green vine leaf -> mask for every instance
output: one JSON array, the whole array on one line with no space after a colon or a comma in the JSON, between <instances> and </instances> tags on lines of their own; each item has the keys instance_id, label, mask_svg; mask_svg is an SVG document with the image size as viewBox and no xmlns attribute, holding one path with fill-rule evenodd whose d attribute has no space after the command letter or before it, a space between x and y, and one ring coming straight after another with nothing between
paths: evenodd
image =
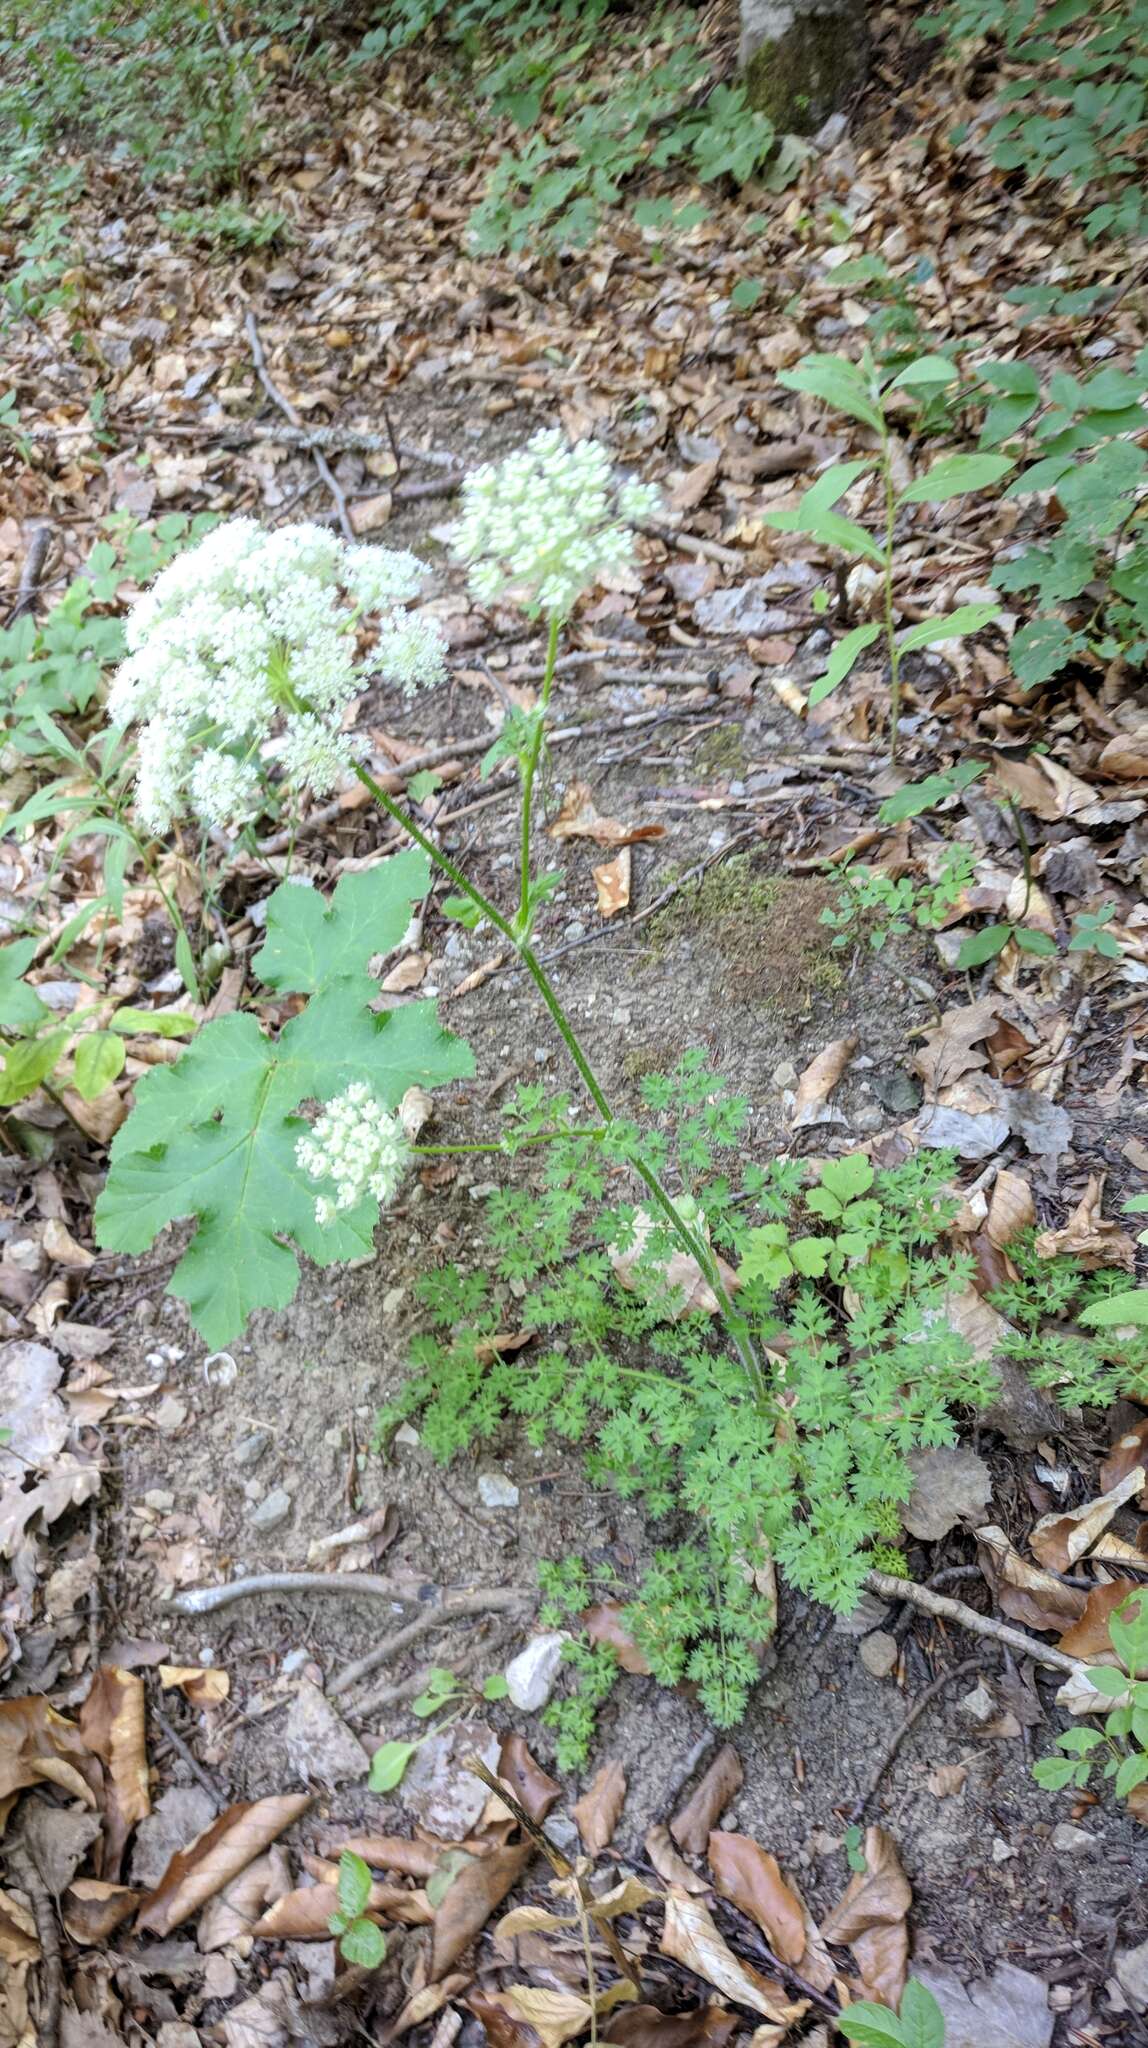
<instances>
[{"instance_id":1,"label":"green vine leaf","mask_svg":"<svg viewBox=\"0 0 1148 2048\"><path fill-rule=\"evenodd\" d=\"M411 921L411 906L425 894L429 881L429 863L422 853L411 848L364 872L342 876L329 902L314 888L283 884L268 901L266 941L254 958L253 968L265 985L278 991L310 994L339 976L364 974L371 955L388 953L400 943Z\"/></svg>"},{"instance_id":2,"label":"green vine leaf","mask_svg":"<svg viewBox=\"0 0 1148 2048\"><path fill-rule=\"evenodd\" d=\"M296 1144L308 1127L298 1112L305 1100L329 1101L354 1081L366 1081L385 1108L395 1109L411 1085L430 1087L474 1073L470 1048L441 1029L433 1001L417 1001L378 1015L367 1007L375 987L363 971L370 952L388 949L407 927L412 896L425 888L425 873L403 855L379 869L344 881L370 882L378 922L365 926L359 889L325 912L317 892L285 885L271 898L276 930L271 970L291 988L326 977L328 957L358 974L331 980L272 1041L251 1014L236 1013L209 1023L175 1065L155 1068L138 1087L135 1109L113 1144L109 1177L96 1209L96 1236L106 1249L138 1254L170 1223L193 1216L199 1225L169 1284L207 1343L217 1348L231 1342L257 1307L285 1307L299 1283L298 1250L322 1266L370 1254L379 1205L370 1197L323 1228L315 1221L315 1185L296 1160Z\"/></svg>"}]
</instances>

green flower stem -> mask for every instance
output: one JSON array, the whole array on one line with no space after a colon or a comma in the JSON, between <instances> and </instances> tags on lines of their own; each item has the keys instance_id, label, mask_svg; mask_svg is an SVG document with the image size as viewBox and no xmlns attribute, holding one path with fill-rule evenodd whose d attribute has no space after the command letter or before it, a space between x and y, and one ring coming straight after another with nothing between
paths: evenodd
<instances>
[{"instance_id":1,"label":"green flower stem","mask_svg":"<svg viewBox=\"0 0 1148 2048\"><path fill-rule=\"evenodd\" d=\"M605 1127L615 1123L615 1115L546 972L528 942L420 826L358 762L353 767L358 780L379 805L511 945L530 974ZM630 1161L674 1235L698 1265L714 1295L732 1343L758 1397L765 1397L767 1382L748 1325L734 1307L711 1247L680 1215L673 1199L651 1166L637 1153Z\"/></svg>"},{"instance_id":2,"label":"green flower stem","mask_svg":"<svg viewBox=\"0 0 1148 2048\"><path fill-rule=\"evenodd\" d=\"M410 1146L411 1153L421 1156L439 1156L473 1154L499 1154L510 1156L523 1147L573 1138L601 1139L605 1133L605 1127L600 1125L534 1133L501 1143L467 1143L454 1145Z\"/></svg>"},{"instance_id":3,"label":"green flower stem","mask_svg":"<svg viewBox=\"0 0 1148 2048\"><path fill-rule=\"evenodd\" d=\"M879 397L876 406L881 416L881 459L885 498L885 524L883 594L884 625L890 668L890 766L897 762L901 697L900 654L896 633L893 584L894 538L897 503L892 470L888 430Z\"/></svg>"},{"instance_id":4,"label":"green flower stem","mask_svg":"<svg viewBox=\"0 0 1148 2048\"><path fill-rule=\"evenodd\" d=\"M555 614L550 621L546 661L533 736L522 770L522 789L519 929L524 937L530 932L530 842L533 786L540 756L543 733L555 671L559 643L560 619Z\"/></svg>"}]
</instances>

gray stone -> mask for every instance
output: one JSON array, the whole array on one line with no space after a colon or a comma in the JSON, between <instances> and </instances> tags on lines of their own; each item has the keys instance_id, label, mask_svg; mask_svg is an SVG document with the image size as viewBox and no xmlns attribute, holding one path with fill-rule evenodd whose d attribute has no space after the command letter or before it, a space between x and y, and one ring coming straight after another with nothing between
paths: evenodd
<instances>
[{"instance_id":1,"label":"gray stone","mask_svg":"<svg viewBox=\"0 0 1148 2048\"><path fill-rule=\"evenodd\" d=\"M131 1884L150 1889L159 1884L173 1855L189 1846L216 1818L216 1808L208 1793L196 1785L171 1787L161 1796L151 1814L141 1820L135 1834L131 1865Z\"/></svg>"},{"instance_id":2,"label":"gray stone","mask_svg":"<svg viewBox=\"0 0 1148 2048\"><path fill-rule=\"evenodd\" d=\"M548 1702L562 1661L564 1646L571 1639L566 1631L556 1631L534 1636L505 1669L509 1698L514 1706L525 1712L538 1712Z\"/></svg>"},{"instance_id":3,"label":"gray stone","mask_svg":"<svg viewBox=\"0 0 1148 2048\"><path fill-rule=\"evenodd\" d=\"M271 1432L265 1429L259 1429L242 1437L237 1442L232 1454L233 1463L240 1469L253 1468L263 1456L271 1442Z\"/></svg>"},{"instance_id":4,"label":"gray stone","mask_svg":"<svg viewBox=\"0 0 1148 2048\"><path fill-rule=\"evenodd\" d=\"M698 625L708 632L740 636L763 635L787 629L791 620L790 612L769 601L767 577L758 577L699 598L695 603L694 615Z\"/></svg>"},{"instance_id":5,"label":"gray stone","mask_svg":"<svg viewBox=\"0 0 1148 2048\"><path fill-rule=\"evenodd\" d=\"M270 1533L285 1523L291 1513L292 1503L290 1495L280 1487L272 1490L251 1513L250 1523L253 1530L262 1534Z\"/></svg>"},{"instance_id":6,"label":"gray stone","mask_svg":"<svg viewBox=\"0 0 1148 2048\"><path fill-rule=\"evenodd\" d=\"M485 1507L497 1509L511 1509L519 1506L519 1488L507 1475L497 1471L488 1471L480 1474L477 1481L479 1498Z\"/></svg>"},{"instance_id":7,"label":"gray stone","mask_svg":"<svg viewBox=\"0 0 1148 2048\"><path fill-rule=\"evenodd\" d=\"M464 1840L476 1823L489 1797L485 1783L466 1767L466 1758L475 1753L492 1772L496 1771L501 1741L487 1724L469 1723L447 1728L429 1737L420 1747L403 1780L400 1795L404 1807L413 1812L429 1832L446 1841Z\"/></svg>"},{"instance_id":8,"label":"gray stone","mask_svg":"<svg viewBox=\"0 0 1148 2048\"><path fill-rule=\"evenodd\" d=\"M829 116L846 104L863 81L867 65L869 40L864 0L741 0L740 57L750 104L769 115L780 132L816 133Z\"/></svg>"},{"instance_id":9,"label":"gray stone","mask_svg":"<svg viewBox=\"0 0 1148 2048\"><path fill-rule=\"evenodd\" d=\"M965 1985L954 1970L918 1966L913 1972L938 2001L945 2019L945 2048L1049 2048L1055 2019L1049 2008L1047 1986L1042 1978L1004 1962L998 1964L990 1977Z\"/></svg>"},{"instance_id":10,"label":"gray stone","mask_svg":"<svg viewBox=\"0 0 1148 2048\"><path fill-rule=\"evenodd\" d=\"M332 1788L345 1783L358 1781L368 1775L369 1759L363 1745L343 1721L317 1685L304 1678L299 1684L288 1714L285 1729L285 1743L291 1767L297 1779L306 1784L315 1782Z\"/></svg>"},{"instance_id":11,"label":"gray stone","mask_svg":"<svg viewBox=\"0 0 1148 2048\"><path fill-rule=\"evenodd\" d=\"M1097 1837L1088 1831L1063 1821L1055 1827L1051 1839L1053 1849L1060 1853L1071 1855L1085 1855L1097 1846Z\"/></svg>"},{"instance_id":12,"label":"gray stone","mask_svg":"<svg viewBox=\"0 0 1148 2048\"><path fill-rule=\"evenodd\" d=\"M860 1647L860 1660L867 1673L880 1680L890 1677L899 1659L899 1647L895 1637L884 1630L877 1630L864 1638Z\"/></svg>"},{"instance_id":13,"label":"gray stone","mask_svg":"<svg viewBox=\"0 0 1148 2048\"><path fill-rule=\"evenodd\" d=\"M1116 1951L1114 1963L1115 1976L1122 1992L1135 2011L1144 2013L1148 2008L1148 1939L1134 1948Z\"/></svg>"},{"instance_id":14,"label":"gray stone","mask_svg":"<svg viewBox=\"0 0 1148 2048\"><path fill-rule=\"evenodd\" d=\"M901 1507L901 1519L907 1531L920 1540L939 1541L960 1522L979 1522L993 1492L990 1469L976 1453L964 1447L945 1446L911 1452L908 1459L914 1482L910 1501Z\"/></svg>"}]
</instances>

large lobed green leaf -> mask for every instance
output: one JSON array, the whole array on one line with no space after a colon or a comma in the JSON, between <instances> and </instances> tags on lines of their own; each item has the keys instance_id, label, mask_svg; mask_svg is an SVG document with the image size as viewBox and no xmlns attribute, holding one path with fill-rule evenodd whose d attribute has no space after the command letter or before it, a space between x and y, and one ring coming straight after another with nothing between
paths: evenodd
<instances>
[{"instance_id":1,"label":"large lobed green leaf","mask_svg":"<svg viewBox=\"0 0 1148 2048\"><path fill-rule=\"evenodd\" d=\"M308 1126L298 1112L305 1100L328 1101L354 1081L365 1080L386 1108L396 1108L408 1087L437 1085L474 1072L470 1048L441 1029L434 1001L418 1000L380 1014L368 1008L376 989L364 970L372 953L389 951L406 930L413 902L424 894L429 873L423 856L403 854L363 874L343 878L329 907L314 889L282 885L268 905L268 939L256 962L281 991L319 990L273 1041L252 1015L239 1012L209 1023L175 1065L155 1068L139 1085L135 1109L113 1143L109 1176L96 1208L97 1238L107 1249L137 1254L170 1222L193 1216L198 1226L168 1289L186 1303L196 1328L212 1347L231 1341L257 1307L284 1307L300 1279L296 1248L322 1266L369 1254L379 1205L370 1197L325 1228L315 1222L316 1186L295 1161L296 1144Z\"/></svg>"}]
</instances>

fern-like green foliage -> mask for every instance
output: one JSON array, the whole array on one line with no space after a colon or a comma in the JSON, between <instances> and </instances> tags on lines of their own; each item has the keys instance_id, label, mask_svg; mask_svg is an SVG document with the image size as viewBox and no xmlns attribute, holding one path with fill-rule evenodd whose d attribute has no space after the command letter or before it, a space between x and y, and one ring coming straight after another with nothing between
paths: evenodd
<instances>
[{"instance_id":1,"label":"fern-like green foliage","mask_svg":"<svg viewBox=\"0 0 1148 2048\"><path fill-rule=\"evenodd\" d=\"M1009 1256L1018 1277L988 1297L1013 1327L1002 1339L1001 1354L1013 1357L1036 1386L1051 1391L1063 1405L1106 1408L1122 1397L1148 1401L1148 1331L1143 1317L1127 1311L1130 1284L1127 1274L1113 1269L1087 1273L1070 1257L1050 1261L1036 1253L1034 1231L1009 1244ZM1105 1315L1105 1305L1113 1303L1112 1319Z\"/></svg>"},{"instance_id":2,"label":"fern-like green foliage","mask_svg":"<svg viewBox=\"0 0 1148 2048\"><path fill-rule=\"evenodd\" d=\"M625 1619L659 1680L693 1680L706 1709L721 1726L740 1719L774 1615L767 1565L775 1558L796 1585L840 1611L855 1605L875 1542L888 1537L891 1505L911 1493L910 1451L954 1440L954 1406L990 1399L996 1379L950 1326L945 1299L968 1283L969 1261L943 1255L938 1244L953 1209L943 1192L952 1155L926 1154L881 1173L861 1153L826 1164L814 1186L799 1160L736 1172L733 1150L748 1109L691 1053L673 1075L647 1078L642 1149L677 1184L718 1251L739 1270L738 1300L765 1364L765 1390L757 1392L705 1313L682 1314L683 1295L666 1280L676 1240L615 1196L637 1137L633 1127L553 1145L525 1188L520 1182L488 1197L481 1270L449 1266L425 1277L420 1290L432 1327L414 1343L414 1377L380 1421L382 1433L417 1412L427 1447L445 1460L518 1418L532 1444L552 1436L587 1442L591 1480L642 1502L666 1535ZM569 1105L523 1090L508 1114L507 1143L562 1122ZM489 1340L510 1314L535 1342L510 1357L491 1356ZM572 1598L560 1575L544 1587L551 1610ZM624 1287L614 1264L642 1246Z\"/></svg>"},{"instance_id":3,"label":"fern-like green foliage","mask_svg":"<svg viewBox=\"0 0 1148 2048\"><path fill-rule=\"evenodd\" d=\"M285 884L269 899L266 942L253 964L274 990L311 995L306 1007L272 1039L251 1014L236 1013L207 1024L176 1065L155 1068L138 1088L135 1108L113 1144L109 1177L96 1209L97 1239L109 1250L139 1253L171 1222L193 1216L198 1226L168 1288L187 1304L195 1327L212 1347L236 1337L254 1308L286 1306L297 1288L300 1273L296 1249L323 1266L369 1254L379 1206L371 1197L323 1228L315 1220L315 1186L297 1162L295 1146L307 1127L299 1112L305 1101L328 1101L353 1082L366 1080L384 1107L394 1109L413 1084L431 1087L474 1072L470 1049L440 1028L434 1001L420 1000L380 1013L370 1008L378 987L367 972L369 958L394 948L408 927L412 903L424 895L429 873L423 855L408 851L366 872L342 877L329 906L314 888Z\"/></svg>"}]
</instances>

